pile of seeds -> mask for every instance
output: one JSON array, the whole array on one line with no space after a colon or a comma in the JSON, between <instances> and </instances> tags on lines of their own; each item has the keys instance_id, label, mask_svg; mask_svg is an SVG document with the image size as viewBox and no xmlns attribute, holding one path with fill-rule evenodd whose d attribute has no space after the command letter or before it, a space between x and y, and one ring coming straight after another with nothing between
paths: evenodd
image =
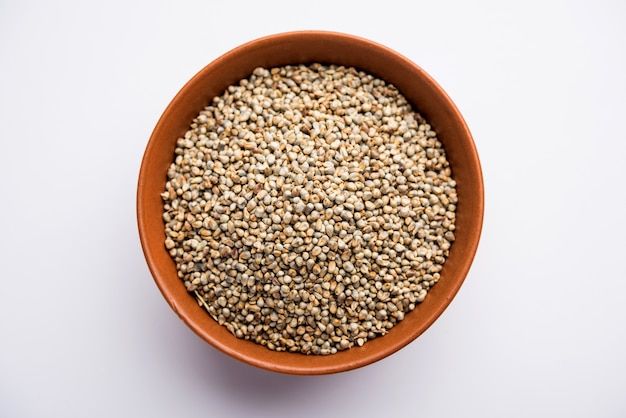
<instances>
[{"instance_id":1,"label":"pile of seeds","mask_svg":"<svg viewBox=\"0 0 626 418\"><path fill-rule=\"evenodd\" d=\"M454 236L457 196L449 165L436 134L393 86L353 68L316 65L258 69L250 77L234 85L202 111L178 144L163 195L166 247L176 263L179 277L213 318L238 337L251 340L275 350L330 355L385 333L426 297L427 292L438 280Z\"/></svg>"}]
</instances>

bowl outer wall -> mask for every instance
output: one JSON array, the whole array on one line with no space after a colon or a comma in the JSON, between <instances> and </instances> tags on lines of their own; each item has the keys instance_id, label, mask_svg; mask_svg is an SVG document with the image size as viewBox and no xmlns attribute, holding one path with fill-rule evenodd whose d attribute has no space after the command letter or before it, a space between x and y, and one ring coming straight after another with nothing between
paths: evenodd
<instances>
[{"instance_id":1,"label":"bowl outer wall","mask_svg":"<svg viewBox=\"0 0 626 418\"><path fill-rule=\"evenodd\" d=\"M476 149L468 127L454 104L437 83L419 67L398 53L381 45L355 36L331 32L303 31L273 35L249 42L221 56L197 73L178 93L161 116L149 140L140 169L137 196L137 217L141 243L147 263L157 285L174 311L196 334L219 350L243 362L275 372L305 375L326 374L350 370L370 364L397 351L422 334L439 316L453 299L467 275L479 242L483 219L484 197L482 174ZM456 181L459 200L457 207L456 238L441 274L441 279L424 300L386 335L369 341L365 345L325 356L308 355L272 351L256 343L236 338L208 314L186 290L176 271L175 265L164 246L164 226L160 194L164 189L167 169L172 162L176 140L184 134L193 120L212 98L222 94L226 87L250 75L254 68L310 63L314 62L356 67L395 85L417 111L432 125L444 147Z\"/></svg>"}]
</instances>

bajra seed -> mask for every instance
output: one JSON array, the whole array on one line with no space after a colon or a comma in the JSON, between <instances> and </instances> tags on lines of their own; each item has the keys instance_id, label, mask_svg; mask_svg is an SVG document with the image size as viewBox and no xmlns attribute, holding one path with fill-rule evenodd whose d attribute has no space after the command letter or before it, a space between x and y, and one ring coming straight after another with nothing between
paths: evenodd
<instances>
[{"instance_id":1,"label":"bajra seed","mask_svg":"<svg viewBox=\"0 0 626 418\"><path fill-rule=\"evenodd\" d=\"M210 315L237 337L251 340L274 350L326 355L365 344L367 340L384 334L427 297L428 290L439 280L442 266L455 239L456 184L437 135L394 86L352 68L316 65L256 69L250 77L228 88L198 115L187 132L179 139L163 193L166 248L174 260L179 274L187 289L197 296Z\"/></svg>"}]
</instances>

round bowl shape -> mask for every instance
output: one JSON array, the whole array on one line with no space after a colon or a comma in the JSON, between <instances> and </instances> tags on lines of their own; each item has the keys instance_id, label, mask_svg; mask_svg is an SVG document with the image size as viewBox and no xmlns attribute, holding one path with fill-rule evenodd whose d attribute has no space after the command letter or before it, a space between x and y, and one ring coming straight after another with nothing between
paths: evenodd
<instances>
[{"instance_id":1,"label":"round bowl shape","mask_svg":"<svg viewBox=\"0 0 626 418\"><path fill-rule=\"evenodd\" d=\"M480 164L471 135L460 113L444 91L423 70L403 56L383 46L361 38L333 32L304 31L273 35L250 42L223 55L204 68L185 85L171 102L156 125L145 151L138 181L137 208L138 224L142 247L150 270L161 292L172 308L195 333L219 350L237 359L255 366L278 372L307 375L334 373L353 369L375 362L399 350L424 332L446 308L459 289L471 265L479 240L483 217L483 185ZM167 170L173 159L176 142L186 131L198 113L229 86L250 75L256 67L271 67L315 62L356 67L395 85L413 106L434 128L444 147L456 181L459 201L457 209L456 238L441 274L441 279L429 292L426 299L385 335L369 341L361 347L356 347L330 355L309 355L273 351L261 345L237 338L216 322L186 290L164 245L165 234L160 193L164 190Z\"/></svg>"}]
</instances>

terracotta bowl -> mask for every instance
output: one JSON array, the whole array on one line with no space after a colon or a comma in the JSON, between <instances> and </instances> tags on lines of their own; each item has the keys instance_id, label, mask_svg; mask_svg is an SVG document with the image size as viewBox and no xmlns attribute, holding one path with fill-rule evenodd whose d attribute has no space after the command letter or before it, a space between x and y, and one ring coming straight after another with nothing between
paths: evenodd
<instances>
[{"instance_id":1,"label":"terracotta bowl","mask_svg":"<svg viewBox=\"0 0 626 418\"><path fill-rule=\"evenodd\" d=\"M237 359L255 366L278 372L307 375L334 373L353 369L370 364L397 351L419 336L439 317L458 291L471 265L479 240L483 217L483 185L480 164L471 135L461 115L451 100L429 75L405 57L383 46L364 39L340 33L306 31L273 35L247 43L223 55L204 68L185 85L171 102L156 125L145 151L138 181L137 214L141 242L147 263L156 283L170 306L194 332L217 349ZM249 76L255 67L269 67L315 62L356 67L394 84L421 114L432 124L444 146L458 186L457 228L456 237L438 283L421 303L386 335L369 341L362 347L349 349L333 355L321 356L276 352L254 343L236 338L210 316L186 290L164 245L164 227L160 194L164 189L167 169L172 161L176 140L187 130L193 119L216 95L221 95L227 86Z\"/></svg>"}]
</instances>

